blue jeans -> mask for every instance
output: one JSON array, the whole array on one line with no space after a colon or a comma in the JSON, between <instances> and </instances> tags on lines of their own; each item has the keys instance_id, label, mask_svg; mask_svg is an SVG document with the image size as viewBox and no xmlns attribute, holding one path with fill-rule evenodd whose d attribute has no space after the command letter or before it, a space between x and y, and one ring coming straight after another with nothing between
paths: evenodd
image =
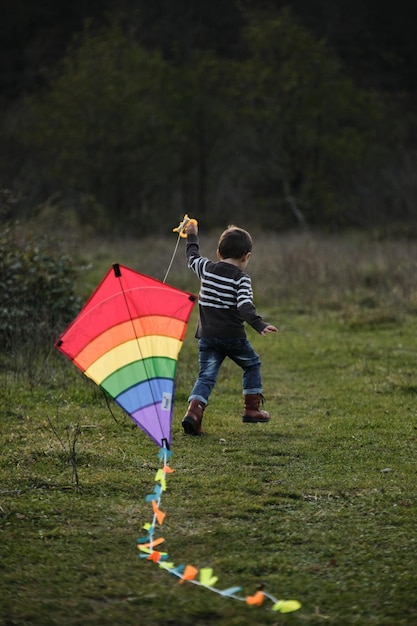
<instances>
[{"instance_id":1,"label":"blue jeans","mask_svg":"<svg viewBox=\"0 0 417 626\"><path fill-rule=\"evenodd\" d=\"M255 352L247 338L234 338L230 339L210 338L200 338L198 341L199 357L199 364L200 368L198 377L195 383L188 401L196 399L206 404L216 382L219 370L225 358L228 357L243 369L243 394L255 394L262 393L262 385L260 369L261 363L259 357Z\"/></svg>"}]
</instances>

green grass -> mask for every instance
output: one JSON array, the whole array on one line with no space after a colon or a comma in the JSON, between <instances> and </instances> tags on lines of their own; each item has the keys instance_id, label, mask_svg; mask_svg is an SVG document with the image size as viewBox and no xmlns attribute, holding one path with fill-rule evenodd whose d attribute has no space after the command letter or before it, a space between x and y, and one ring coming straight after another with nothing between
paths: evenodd
<instances>
[{"instance_id":1,"label":"green grass","mask_svg":"<svg viewBox=\"0 0 417 626\"><path fill-rule=\"evenodd\" d=\"M243 425L240 418L242 406L239 370L227 363L205 414L205 438L185 438L179 425L195 370L196 342L189 332L180 358L173 438L172 473L161 506L168 516L161 530L171 561L213 568L220 589L239 584L250 595L261 582L276 597L301 600L301 610L284 616L270 611L270 603L256 609L190 585L179 585L176 578L138 557L135 543L152 512L144 497L153 490L158 450L128 419L116 412L116 423L97 390L58 359L56 378L48 388L29 393L21 386L3 388L1 478L1 558L0 625L95 624L191 625L288 624L416 624L416 449L417 425L414 339L417 325L415 316L388 324L349 322L339 313L302 314L276 309L267 317L282 328L280 336L250 337L262 357L267 407L274 417L268 425ZM64 442L71 442L74 424L82 427L75 451L80 488L73 484L71 467L51 423ZM67 385L61 388L62 367Z\"/></svg>"},{"instance_id":2,"label":"green grass","mask_svg":"<svg viewBox=\"0 0 417 626\"><path fill-rule=\"evenodd\" d=\"M337 285L319 293L314 303L307 288L292 305L296 284L292 288L285 305L259 307L266 319L280 328L280 334L261 337L250 331L249 335L263 362L264 395L273 420L263 425L242 424L241 372L231 363L225 363L204 417L205 438L190 438L182 435L181 420L196 372L197 348L193 333L196 319L193 315L178 365L171 465L176 472L169 476L161 507L167 516L161 530L171 562L213 568L220 589L241 585L243 595L252 594L261 582L277 598L300 600L302 609L286 616L272 611L269 600L261 607L251 607L178 580L137 555L136 539L144 535L143 524L152 520L152 509L144 497L154 489L158 448L116 408L112 417L100 392L57 352L48 360L43 384L31 388L22 373L0 370L0 516L1 528L0 569L0 626L74 626L241 626L310 624L412 626L417 623L416 488L417 407L415 287L401 280L408 302L399 308L393 294L386 299L386 287L352 291L344 274ZM77 488L70 459L72 449L79 483Z\"/></svg>"}]
</instances>

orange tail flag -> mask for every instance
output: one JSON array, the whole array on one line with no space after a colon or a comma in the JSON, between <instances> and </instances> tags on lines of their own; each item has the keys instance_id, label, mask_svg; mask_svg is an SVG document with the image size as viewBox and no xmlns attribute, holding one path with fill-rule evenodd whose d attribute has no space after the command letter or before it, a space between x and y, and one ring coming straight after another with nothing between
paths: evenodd
<instances>
[{"instance_id":1,"label":"orange tail flag","mask_svg":"<svg viewBox=\"0 0 417 626\"><path fill-rule=\"evenodd\" d=\"M252 605L261 606L264 600L264 593L260 590L254 594L254 595L246 597L246 601L248 605Z\"/></svg>"},{"instance_id":2,"label":"orange tail flag","mask_svg":"<svg viewBox=\"0 0 417 626\"><path fill-rule=\"evenodd\" d=\"M157 503L154 500L152 501L153 511L159 524L162 525L164 520L166 516L166 514L159 510Z\"/></svg>"},{"instance_id":3,"label":"orange tail flag","mask_svg":"<svg viewBox=\"0 0 417 626\"><path fill-rule=\"evenodd\" d=\"M185 568L184 572L180 581L179 581L182 585L185 581L194 579L198 572L198 569L191 565L187 565Z\"/></svg>"}]
</instances>

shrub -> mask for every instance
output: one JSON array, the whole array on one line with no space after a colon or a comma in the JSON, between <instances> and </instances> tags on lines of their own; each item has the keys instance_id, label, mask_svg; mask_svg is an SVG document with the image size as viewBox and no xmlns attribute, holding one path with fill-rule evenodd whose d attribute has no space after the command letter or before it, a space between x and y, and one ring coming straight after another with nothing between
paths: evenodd
<instances>
[{"instance_id":1,"label":"shrub","mask_svg":"<svg viewBox=\"0 0 417 626\"><path fill-rule=\"evenodd\" d=\"M0 235L0 352L2 357L13 357L15 360L23 356L26 362L32 361L38 357L47 354L58 334L74 316L80 307L80 301L74 292L75 268L72 259L58 251L47 237L37 238L19 232L17 226L9 223L3 229Z\"/></svg>"}]
</instances>

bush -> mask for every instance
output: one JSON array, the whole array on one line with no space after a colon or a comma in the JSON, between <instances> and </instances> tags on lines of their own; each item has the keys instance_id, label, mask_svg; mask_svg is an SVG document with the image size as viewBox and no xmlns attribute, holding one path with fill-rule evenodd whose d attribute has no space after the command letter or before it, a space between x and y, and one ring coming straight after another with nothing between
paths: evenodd
<instances>
[{"instance_id":1,"label":"bush","mask_svg":"<svg viewBox=\"0 0 417 626\"><path fill-rule=\"evenodd\" d=\"M48 353L59 333L73 318L80 308L80 301L74 293L75 269L72 259L56 250L53 244L45 236L40 240L29 235L19 233L17 226L9 223L3 229L0 235L0 352L3 357L23 357L26 363Z\"/></svg>"}]
</instances>

